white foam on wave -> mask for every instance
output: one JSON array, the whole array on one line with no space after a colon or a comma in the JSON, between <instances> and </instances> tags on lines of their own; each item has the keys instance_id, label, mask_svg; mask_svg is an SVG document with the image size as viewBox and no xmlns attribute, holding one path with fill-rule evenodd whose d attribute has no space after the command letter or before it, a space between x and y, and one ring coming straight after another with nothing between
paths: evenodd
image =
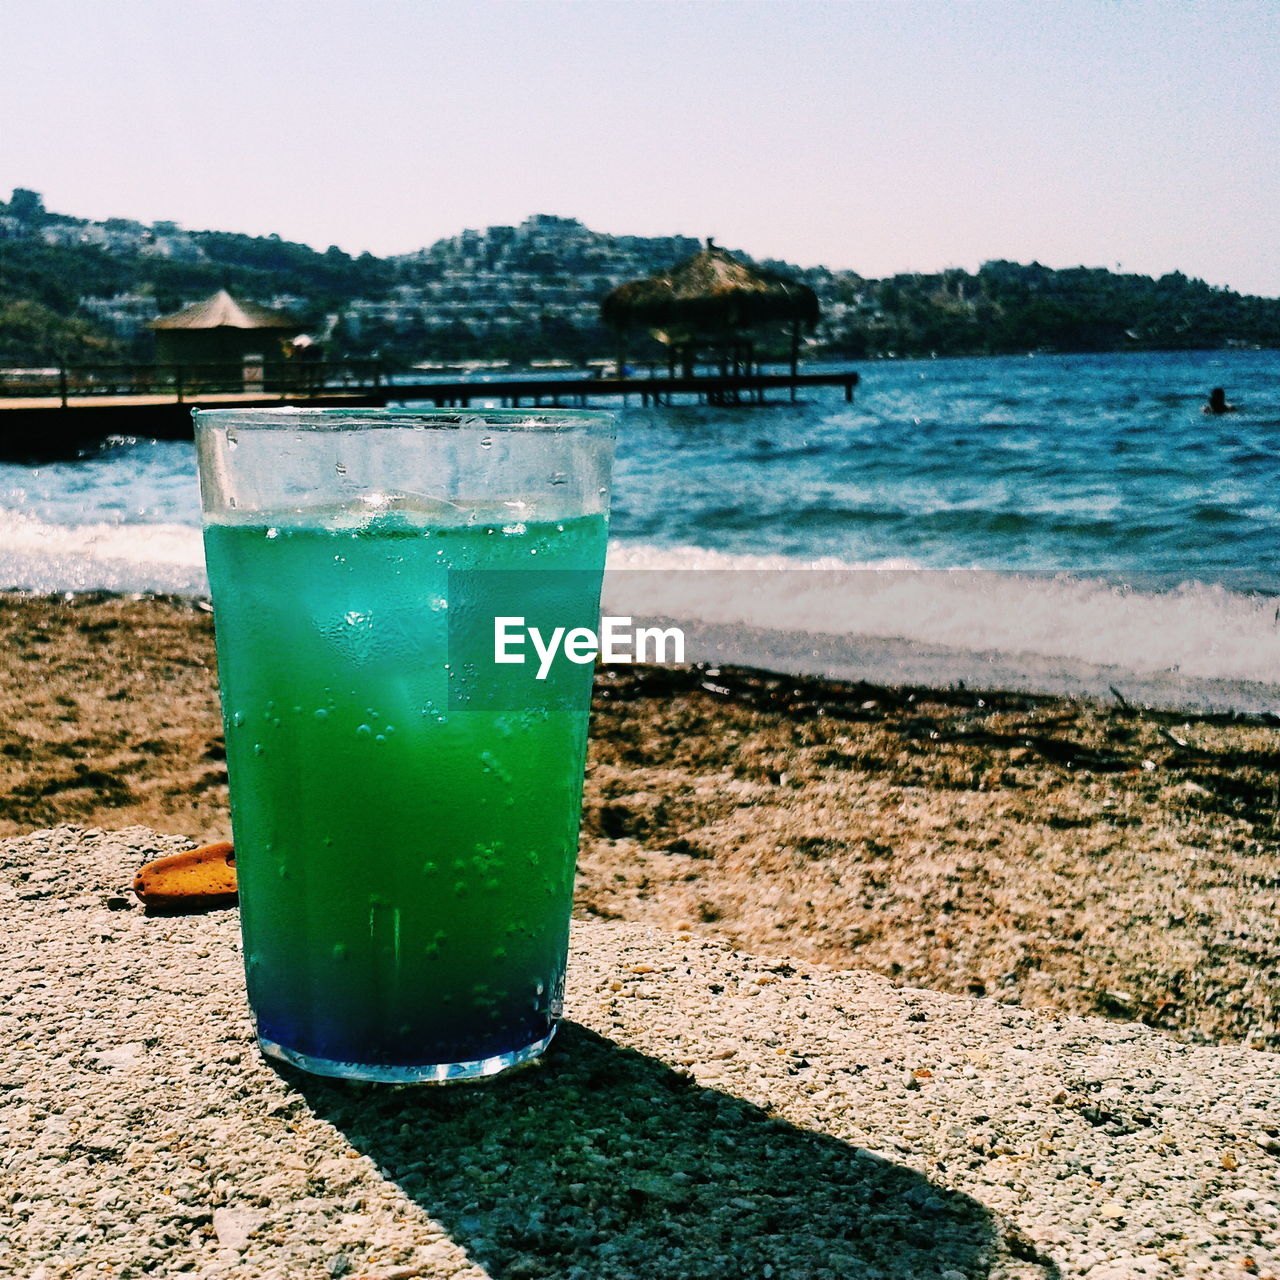
<instances>
[{"instance_id":1,"label":"white foam on wave","mask_svg":"<svg viewBox=\"0 0 1280 1280\"><path fill-rule=\"evenodd\" d=\"M19 589L46 592L83 590L204 592L205 588L202 539L199 528L179 523L96 523L81 525L50 524L20 512L0 511L0 589Z\"/></svg>"},{"instance_id":2,"label":"white foam on wave","mask_svg":"<svg viewBox=\"0 0 1280 1280\"><path fill-rule=\"evenodd\" d=\"M131 561L140 565L155 564L192 566L204 563L200 529L188 525L155 523L124 524L50 525L30 516L9 511L0 513L0 553L67 555L80 555L90 559Z\"/></svg>"},{"instance_id":3,"label":"white foam on wave","mask_svg":"<svg viewBox=\"0 0 1280 1280\"><path fill-rule=\"evenodd\" d=\"M647 544L610 541L607 566L610 571L641 570L669 571L704 570L742 571L747 570L830 570L834 571L916 569L924 568L918 562L905 558L890 558L853 562L833 557L824 557L805 560L779 554L756 554L728 553L691 545L659 546Z\"/></svg>"},{"instance_id":4,"label":"white foam on wave","mask_svg":"<svg viewBox=\"0 0 1280 1280\"><path fill-rule=\"evenodd\" d=\"M1191 678L1280 684L1280 625L1275 598L1230 590L1220 585L1171 579L1154 590L1148 583L1141 589L1089 575L925 569L900 560L850 564L828 559L802 562L774 556L734 556L698 549L622 545L611 548L606 605L723 626L735 624L766 631L905 641L966 652L1060 659L1139 674L1176 673Z\"/></svg>"}]
</instances>

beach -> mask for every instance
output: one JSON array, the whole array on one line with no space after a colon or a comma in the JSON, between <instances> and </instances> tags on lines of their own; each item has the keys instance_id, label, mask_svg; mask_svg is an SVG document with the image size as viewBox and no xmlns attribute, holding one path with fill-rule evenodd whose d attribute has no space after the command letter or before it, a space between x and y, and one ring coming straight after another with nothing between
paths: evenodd
<instances>
[{"instance_id":1,"label":"beach","mask_svg":"<svg viewBox=\"0 0 1280 1280\"><path fill-rule=\"evenodd\" d=\"M580 920L622 920L830 968L873 970L895 983L1059 1012L1140 1021L1186 1041L1280 1049L1280 969L1275 961L1273 891L1280 878L1280 726L1269 716L1148 711L1114 695L1104 701L960 688L930 691L707 667L603 669L597 676L575 911ZM0 835L18 835L65 824L113 830L137 824L198 842L230 835L211 612L198 598L137 596L0 596Z\"/></svg>"}]
</instances>

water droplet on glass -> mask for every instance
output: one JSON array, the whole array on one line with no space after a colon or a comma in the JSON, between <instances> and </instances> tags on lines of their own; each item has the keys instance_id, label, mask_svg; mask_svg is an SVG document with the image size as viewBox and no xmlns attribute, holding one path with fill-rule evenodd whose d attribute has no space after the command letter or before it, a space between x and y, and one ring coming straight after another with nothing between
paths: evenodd
<instances>
[{"instance_id":1,"label":"water droplet on glass","mask_svg":"<svg viewBox=\"0 0 1280 1280\"><path fill-rule=\"evenodd\" d=\"M226 438L227 444L229 449L234 449L238 447L239 440L237 435L232 432L228 432Z\"/></svg>"},{"instance_id":2,"label":"water droplet on glass","mask_svg":"<svg viewBox=\"0 0 1280 1280\"><path fill-rule=\"evenodd\" d=\"M548 477L548 483L553 486L558 486L566 484L568 480L567 473L558 471L551 473Z\"/></svg>"},{"instance_id":3,"label":"water droplet on glass","mask_svg":"<svg viewBox=\"0 0 1280 1280\"><path fill-rule=\"evenodd\" d=\"M266 535L267 539L275 539L279 537L279 529L275 527L267 528Z\"/></svg>"},{"instance_id":4,"label":"water droplet on glass","mask_svg":"<svg viewBox=\"0 0 1280 1280\"><path fill-rule=\"evenodd\" d=\"M493 441L491 437L485 436L480 441L480 447L485 450L492 448Z\"/></svg>"},{"instance_id":5,"label":"water droplet on glass","mask_svg":"<svg viewBox=\"0 0 1280 1280\"><path fill-rule=\"evenodd\" d=\"M335 465L335 470L338 475L347 475L347 466L342 462L337 462Z\"/></svg>"},{"instance_id":6,"label":"water droplet on glass","mask_svg":"<svg viewBox=\"0 0 1280 1280\"><path fill-rule=\"evenodd\" d=\"M332 951L333 957L339 961L343 961L347 959L348 955L348 948L346 944L342 943L338 943L333 946Z\"/></svg>"},{"instance_id":7,"label":"water droplet on glass","mask_svg":"<svg viewBox=\"0 0 1280 1280\"><path fill-rule=\"evenodd\" d=\"M361 724L356 731L357 735L361 737L368 737L372 736L372 728L366 724Z\"/></svg>"},{"instance_id":8,"label":"water droplet on glass","mask_svg":"<svg viewBox=\"0 0 1280 1280\"><path fill-rule=\"evenodd\" d=\"M329 714L327 708L318 708L314 713L315 719L319 721L323 721L327 719Z\"/></svg>"}]
</instances>

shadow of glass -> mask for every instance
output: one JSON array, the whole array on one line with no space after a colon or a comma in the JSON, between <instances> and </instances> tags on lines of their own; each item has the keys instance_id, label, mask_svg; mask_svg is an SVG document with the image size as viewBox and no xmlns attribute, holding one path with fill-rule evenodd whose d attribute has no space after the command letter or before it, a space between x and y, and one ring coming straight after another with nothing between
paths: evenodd
<instances>
[{"instance_id":1,"label":"shadow of glass","mask_svg":"<svg viewBox=\"0 0 1280 1280\"><path fill-rule=\"evenodd\" d=\"M821 1133L803 1130L743 1100L698 1085L662 1063L567 1022L542 1065L476 1087L393 1089L325 1080L280 1068L315 1110L372 1159L496 1280L606 1280L776 1277L780 1280L857 1276L894 1280L939 1280L949 1269L967 1277L987 1275L997 1236L990 1213L976 1201L933 1184L924 1176Z\"/></svg>"}]
</instances>

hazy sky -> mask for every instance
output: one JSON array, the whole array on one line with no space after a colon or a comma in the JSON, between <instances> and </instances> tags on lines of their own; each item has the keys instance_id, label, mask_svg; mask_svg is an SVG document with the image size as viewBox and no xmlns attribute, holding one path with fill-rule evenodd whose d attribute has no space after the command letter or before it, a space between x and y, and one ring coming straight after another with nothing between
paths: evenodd
<instances>
[{"instance_id":1,"label":"hazy sky","mask_svg":"<svg viewBox=\"0 0 1280 1280\"><path fill-rule=\"evenodd\" d=\"M382 254L408 251L465 228L516 222L537 211L577 217L601 232L707 236L760 257L855 269L867 275L976 266L988 258L1109 266L1156 275L1174 269L1243 291L1280 296L1280 0L468 0L251 0L7 0L0 24L0 194L17 185L42 191L51 210L96 218L173 219L190 228L235 230Z\"/></svg>"}]
</instances>

